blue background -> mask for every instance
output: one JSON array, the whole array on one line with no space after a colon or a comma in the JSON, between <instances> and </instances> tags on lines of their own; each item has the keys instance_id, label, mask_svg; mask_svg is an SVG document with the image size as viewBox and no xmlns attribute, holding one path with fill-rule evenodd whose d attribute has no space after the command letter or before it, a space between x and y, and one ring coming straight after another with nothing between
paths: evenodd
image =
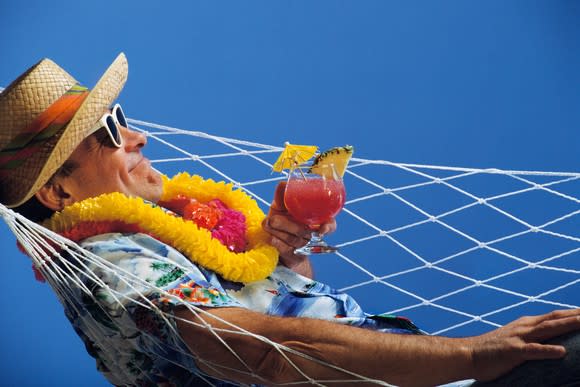
<instances>
[{"instance_id":1,"label":"blue background","mask_svg":"<svg viewBox=\"0 0 580 387\"><path fill-rule=\"evenodd\" d=\"M442 1L259 1L233 2L152 1L48 2L40 1L1 1L0 6L0 86L6 86L22 72L44 56L54 60L84 84L92 87L118 52L125 51L130 63L129 81L119 99L129 117L172 126L280 146L285 140L328 147L348 143L355 145L357 157L414 163L552 171L579 171L580 136L580 2L570 1ZM49 287L33 280L29 260L15 249L13 238L2 224L3 268L0 286L4 307L0 324L0 362L3 386L36 386L40 385L87 386L107 385L65 319ZM324 279L338 276L335 272L325 273L319 260L316 265ZM569 294L568 302L578 304L578 291ZM511 211L527 206L514 200ZM538 248L533 246L526 251L531 254ZM334 238L341 240L340 229Z\"/></svg>"}]
</instances>

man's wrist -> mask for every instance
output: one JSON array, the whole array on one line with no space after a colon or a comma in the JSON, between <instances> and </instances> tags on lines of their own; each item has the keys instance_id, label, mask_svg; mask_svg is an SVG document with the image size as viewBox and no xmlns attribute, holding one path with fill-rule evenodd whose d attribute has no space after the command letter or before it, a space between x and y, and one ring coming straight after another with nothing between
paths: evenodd
<instances>
[{"instance_id":1,"label":"man's wrist","mask_svg":"<svg viewBox=\"0 0 580 387\"><path fill-rule=\"evenodd\" d=\"M291 259L281 259L280 263L295 272L299 274L308 278L313 278L313 269L310 261L308 256L297 255L293 255Z\"/></svg>"},{"instance_id":2,"label":"man's wrist","mask_svg":"<svg viewBox=\"0 0 580 387\"><path fill-rule=\"evenodd\" d=\"M461 358L463 359L464 367L463 366L464 374L460 376L463 379L470 379L475 378L476 372L476 368L474 358L474 349L476 344L473 338L459 338L459 350L461 354Z\"/></svg>"}]
</instances>

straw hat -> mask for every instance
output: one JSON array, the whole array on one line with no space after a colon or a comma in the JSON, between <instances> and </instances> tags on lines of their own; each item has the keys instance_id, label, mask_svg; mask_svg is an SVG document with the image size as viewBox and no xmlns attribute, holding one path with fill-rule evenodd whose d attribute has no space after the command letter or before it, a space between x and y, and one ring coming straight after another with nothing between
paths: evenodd
<instances>
[{"instance_id":1,"label":"straw hat","mask_svg":"<svg viewBox=\"0 0 580 387\"><path fill-rule=\"evenodd\" d=\"M0 175L0 202L10 207L15 207L25 202L39 190L66 160L87 135L109 106L116 100L126 81L128 73L128 65L125 55L121 52L82 102L66 126L53 135L43 143L37 144L40 148L24 158L17 167L4 170ZM17 140L17 136L27 131L37 118L70 90L78 83L75 79L50 59L43 59L28 70L6 88L0 95L0 153Z\"/></svg>"}]
</instances>

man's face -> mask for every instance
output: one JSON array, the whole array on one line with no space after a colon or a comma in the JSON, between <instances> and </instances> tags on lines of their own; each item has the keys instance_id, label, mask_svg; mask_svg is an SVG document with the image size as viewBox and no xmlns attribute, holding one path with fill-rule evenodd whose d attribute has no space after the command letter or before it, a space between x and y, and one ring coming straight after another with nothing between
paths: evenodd
<instances>
[{"instance_id":1,"label":"man's face","mask_svg":"<svg viewBox=\"0 0 580 387\"><path fill-rule=\"evenodd\" d=\"M60 183L66 193L70 195L69 203L78 201L105 193L120 192L130 196L142 197L147 200L155 202L159 200L162 192L162 181L160 175L151 166L150 161L140 152L147 142L146 137L140 133L118 125L123 139L123 146L119 148L112 146L107 133L102 129L85 139L73 153L69 159L78 165L70 175L60 179Z\"/></svg>"}]
</instances>

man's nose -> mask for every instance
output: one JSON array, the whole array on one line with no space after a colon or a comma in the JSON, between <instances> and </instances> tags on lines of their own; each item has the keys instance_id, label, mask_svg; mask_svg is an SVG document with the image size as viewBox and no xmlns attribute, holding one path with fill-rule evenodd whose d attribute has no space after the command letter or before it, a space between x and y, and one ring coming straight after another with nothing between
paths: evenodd
<instances>
[{"instance_id":1,"label":"man's nose","mask_svg":"<svg viewBox=\"0 0 580 387\"><path fill-rule=\"evenodd\" d=\"M136 131L131 129L122 127L121 133L124 138L127 150L130 151L130 150L143 148L147 143L147 136L141 132Z\"/></svg>"}]
</instances>

